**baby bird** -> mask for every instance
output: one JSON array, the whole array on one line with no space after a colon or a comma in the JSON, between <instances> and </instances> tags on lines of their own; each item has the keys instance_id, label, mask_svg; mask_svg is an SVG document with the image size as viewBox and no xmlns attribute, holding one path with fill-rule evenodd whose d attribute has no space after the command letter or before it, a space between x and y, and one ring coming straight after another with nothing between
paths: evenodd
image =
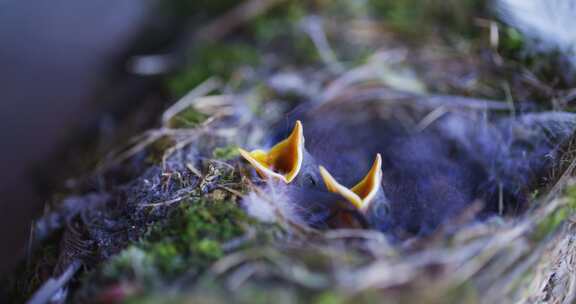
<instances>
[{"instance_id":1,"label":"baby bird","mask_svg":"<svg viewBox=\"0 0 576 304\"><path fill-rule=\"evenodd\" d=\"M317 170L317 165L314 157L309 154L305 148L305 142L303 128L301 121L297 120L289 136L278 143L267 151L258 149L250 152L240 148L238 153L254 167L260 176L265 177L271 177L282 181L287 184L292 184L300 186L313 186L318 179Z\"/></svg>"},{"instance_id":2,"label":"baby bird","mask_svg":"<svg viewBox=\"0 0 576 304\"><path fill-rule=\"evenodd\" d=\"M380 116L376 108L372 110L367 104L361 112L352 105L339 105L339 107L329 108L303 116L308 131L304 134L309 140L306 148L324 168L321 172L328 172L340 184L352 188L369 170L365 160L379 155L382 169L380 181L374 185L383 194L374 199L368 208L361 209L371 227L386 233L393 239L401 239L430 234L443 223L458 216L476 200L478 187L486 177L486 170L479 164L468 157L467 152L460 147L457 142L446 137L434 124L423 130L415 130L414 126L408 125L405 119L392 116ZM321 174L325 182L329 180L326 174Z\"/></svg>"},{"instance_id":3,"label":"baby bird","mask_svg":"<svg viewBox=\"0 0 576 304\"><path fill-rule=\"evenodd\" d=\"M508 180L516 169L522 174L539 175L548 163L540 161L573 132L576 120L574 114L536 118L529 114L516 119L505 119L494 125L457 114L450 114L422 130L406 124L404 120L393 117L382 117L369 110L359 111L335 109L301 115L307 127L306 133L301 122L297 120L291 134L268 151L257 150L250 152L241 149L240 154L254 166L260 175L279 182L271 183L285 195L289 213L315 228L367 227L384 232L394 240L431 234L440 226L457 217L476 201L483 201L486 213L495 213L504 192L507 203L521 205L525 198L521 191L532 180L527 178L512 182ZM519 136L510 130L520 126L529 130L536 148L529 151L522 146L517 146ZM562 134L548 140L550 130L542 125L557 125L559 120L563 121L554 134ZM375 157L371 166L364 161ZM304 136L310 140L305 144Z\"/></svg>"},{"instance_id":4,"label":"baby bird","mask_svg":"<svg viewBox=\"0 0 576 304\"><path fill-rule=\"evenodd\" d=\"M364 215L372 201L379 201L378 196L384 194L380 191L381 173L381 157L378 155L371 169L362 180L350 189L339 184L322 166L318 167L316 160L305 148L302 122L296 121L290 135L267 151L257 149L250 152L239 148L240 155L249 162L260 176L268 180L268 186L266 192L271 193L270 197L278 203L284 209L283 213L299 219L302 223L318 229L337 228L367 228L368 224ZM326 187L320 185L320 175L325 180ZM247 208L251 208L250 204L256 204L252 201Z\"/></svg>"}]
</instances>

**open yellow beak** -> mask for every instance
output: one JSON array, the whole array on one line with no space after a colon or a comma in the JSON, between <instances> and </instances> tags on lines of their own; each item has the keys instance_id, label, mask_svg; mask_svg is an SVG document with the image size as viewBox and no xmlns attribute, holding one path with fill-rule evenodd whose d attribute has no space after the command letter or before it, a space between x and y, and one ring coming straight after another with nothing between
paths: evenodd
<instances>
[{"instance_id":1,"label":"open yellow beak","mask_svg":"<svg viewBox=\"0 0 576 304\"><path fill-rule=\"evenodd\" d=\"M374 162L371 168L365 177L360 182L350 189L337 182L334 178L324 167L320 166L320 173L328 190L341 195L345 198L363 213L367 210L372 200L378 192L382 179L382 172L381 168L382 162L381 155L377 154Z\"/></svg>"},{"instance_id":2,"label":"open yellow beak","mask_svg":"<svg viewBox=\"0 0 576 304\"><path fill-rule=\"evenodd\" d=\"M299 172L302 165L304 149L304 140L302 123L298 120L295 125L290 135L285 139L277 144L268 151L256 150L249 152L243 149L239 149L239 153L252 165L262 177L272 177L277 178L287 183L292 182Z\"/></svg>"}]
</instances>

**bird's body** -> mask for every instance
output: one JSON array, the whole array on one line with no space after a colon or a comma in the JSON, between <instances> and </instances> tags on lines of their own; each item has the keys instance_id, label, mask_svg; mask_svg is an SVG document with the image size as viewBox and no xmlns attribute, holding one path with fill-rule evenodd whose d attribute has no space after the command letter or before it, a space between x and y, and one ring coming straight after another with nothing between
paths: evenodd
<instances>
[{"instance_id":1,"label":"bird's body","mask_svg":"<svg viewBox=\"0 0 576 304\"><path fill-rule=\"evenodd\" d=\"M287 125L292 125L295 119L302 120L304 127L305 147L308 165L300 171L299 177L308 182L295 185L286 184L287 194L305 222L314 222L312 226L320 227L318 219L325 218L331 208L341 208L342 204L333 204L339 198L321 193L327 189L318 176L316 165L323 166L342 185L351 189L369 170L375 155L381 156L382 175L378 189L381 194L375 198L364 214L369 226L384 232L394 239L428 235L440 226L456 219L475 202L483 203L483 215L506 211L516 211L524 205L527 187L551 162L545 158L567 137L576 126L573 113L568 116L556 115L538 119L503 119L496 123L490 122L477 113L449 112L431 123L424 125L426 113L415 111L402 106L382 109L382 104L376 103L355 104L351 103L342 103L305 112L301 111L287 119ZM560 127L562 135L552 140L544 140L549 135L537 126L547 125L559 119L567 123ZM519 126L529 133L524 138L512 130ZM517 144L525 139L532 142L533 146ZM285 137L285 130L280 130L278 138ZM316 217L314 210L322 210ZM502 199L506 205L502 209Z\"/></svg>"},{"instance_id":2,"label":"bird's body","mask_svg":"<svg viewBox=\"0 0 576 304\"><path fill-rule=\"evenodd\" d=\"M458 216L480 196L479 185L486 181L488 176L486 169L468 155L468 151L455 140L445 135L435 124L423 130L417 129L417 123L411 123L394 116L379 116L377 111L364 111L350 115L348 111L335 110L339 113L315 113L304 119L305 133L307 140L306 148L319 164L325 166L330 173L345 186L352 186L366 174L374 156L378 153L382 156L382 190L386 197L386 202L375 202L375 211L368 215L369 221L374 228L393 236L402 238L411 236L426 235L432 232L440 225ZM378 212L379 208L378 204L386 204L386 212ZM317 119L318 115L326 119Z\"/></svg>"}]
</instances>

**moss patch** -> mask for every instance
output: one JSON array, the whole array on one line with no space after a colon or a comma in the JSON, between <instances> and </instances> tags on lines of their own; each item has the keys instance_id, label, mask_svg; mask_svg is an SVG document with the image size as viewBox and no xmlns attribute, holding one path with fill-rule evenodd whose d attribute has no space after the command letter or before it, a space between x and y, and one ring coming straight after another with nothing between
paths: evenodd
<instances>
[{"instance_id":1,"label":"moss patch","mask_svg":"<svg viewBox=\"0 0 576 304\"><path fill-rule=\"evenodd\" d=\"M283 60L297 65L304 64L317 64L319 57L316 48L310 39L299 27L299 22L309 13L309 9L303 1L290 0L265 14L257 17L252 20L247 27L253 38L261 49L267 50L277 56L281 56Z\"/></svg>"},{"instance_id":2,"label":"moss patch","mask_svg":"<svg viewBox=\"0 0 576 304\"><path fill-rule=\"evenodd\" d=\"M238 68L245 65L255 65L259 60L259 55L255 48L246 43L236 42L223 42L205 45L197 49L190 55L191 61L185 69L168 78L166 83L168 88L173 95L179 97L195 87L210 77L217 76L225 78L230 76Z\"/></svg>"},{"instance_id":3,"label":"moss patch","mask_svg":"<svg viewBox=\"0 0 576 304\"><path fill-rule=\"evenodd\" d=\"M568 218L572 215L576 213L576 187L570 187L567 191L567 196L568 202L547 217L538 224L533 235L533 240L538 241L543 239L555 230Z\"/></svg>"},{"instance_id":4,"label":"moss patch","mask_svg":"<svg viewBox=\"0 0 576 304\"><path fill-rule=\"evenodd\" d=\"M515 89L514 91L521 93L522 99L529 99L547 104L559 96L555 95L559 93L561 97L563 90L569 90L573 85L576 75L568 63L568 58L560 50L554 50L540 49L534 46L537 42L532 41L517 30L504 24L500 24L500 38L498 46L498 53L505 61L507 70L505 71L509 79L513 79L519 83L527 82L523 86ZM532 75L533 79L529 83L519 75L525 75L528 70ZM540 84L537 86L532 85L534 82ZM542 86L548 88L547 90L542 90ZM559 104L559 106L568 106L565 104Z\"/></svg>"},{"instance_id":5,"label":"moss patch","mask_svg":"<svg viewBox=\"0 0 576 304\"><path fill-rule=\"evenodd\" d=\"M203 122L209 117L208 115L198 111L192 107L190 107L174 116L168 123L169 127L174 128L192 128L196 127Z\"/></svg>"},{"instance_id":6,"label":"moss patch","mask_svg":"<svg viewBox=\"0 0 576 304\"><path fill-rule=\"evenodd\" d=\"M238 150L238 146L234 145L229 145L231 146L221 147L217 148L213 150L213 157L217 159L224 160L231 160L237 157L238 157L239 153Z\"/></svg>"},{"instance_id":7,"label":"moss patch","mask_svg":"<svg viewBox=\"0 0 576 304\"><path fill-rule=\"evenodd\" d=\"M369 4L374 17L379 18L399 32L406 34L411 34L421 36L424 32L428 32L442 30L450 33L467 37L471 37L478 33L479 28L474 25L471 21L485 10L483 1L473 0L464 0L460 1L452 0L431 0L427 1L413 0L383 1L377 0L369 0Z\"/></svg>"},{"instance_id":8,"label":"moss patch","mask_svg":"<svg viewBox=\"0 0 576 304\"><path fill-rule=\"evenodd\" d=\"M244 234L245 227L256 224L232 201L226 200L209 200L203 199L184 202L179 206L172 210L167 219L152 226L142 239L106 262L99 268L85 276L83 286L91 286L91 290L80 291L79 296L86 297L94 293L101 293L111 286L117 286L122 282L129 282L140 291L133 296L151 293L184 275L192 278L204 271L215 261L224 255L223 244Z\"/></svg>"}]
</instances>

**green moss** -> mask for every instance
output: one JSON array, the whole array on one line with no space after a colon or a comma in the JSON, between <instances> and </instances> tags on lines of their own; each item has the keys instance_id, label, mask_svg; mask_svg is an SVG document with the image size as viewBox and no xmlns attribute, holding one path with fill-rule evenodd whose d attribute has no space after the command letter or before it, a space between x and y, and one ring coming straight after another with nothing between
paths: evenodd
<instances>
[{"instance_id":1,"label":"green moss","mask_svg":"<svg viewBox=\"0 0 576 304\"><path fill-rule=\"evenodd\" d=\"M166 294L152 295L154 296L147 295L143 295L131 297L122 303L131 304L170 304L191 303L186 298L181 295L173 295L164 293ZM212 303L211 301L207 303Z\"/></svg>"},{"instance_id":2,"label":"green moss","mask_svg":"<svg viewBox=\"0 0 576 304\"><path fill-rule=\"evenodd\" d=\"M307 15L307 9L304 1L290 0L277 6L265 14L260 15L254 18L243 27L236 40L205 44L197 47L188 55L189 62L185 68L166 79L166 85L168 89L174 96L179 97L210 77L217 76L227 81L234 78L234 71L243 66L253 66L258 64L263 53L267 51L275 55L282 56L284 60L296 63L310 63L317 62L318 57L316 49L309 37L298 28L298 23L303 16Z\"/></svg>"},{"instance_id":3,"label":"green moss","mask_svg":"<svg viewBox=\"0 0 576 304\"><path fill-rule=\"evenodd\" d=\"M238 150L238 146L234 145L229 145L231 146L221 147L217 148L213 150L213 157L217 159L224 160L230 160L235 158L239 155Z\"/></svg>"},{"instance_id":4,"label":"green moss","mask_svg":"<svg viewBox=\"0 0 576 304\"><path fill-rule=\"evenodd\" d=\"M289 303L316 303L311 300L316 292L311 292L293 285L284 283L277 281L273 282L269 280L265 282L257 279L246 281L240 288L231 290L224 285L221 281L215 280L204 281L194 288L194 289L182 303L236 303L257 304L278 303L276 304Z\"/></svg>"},{"instance_id":5,"label":"green moss","mask_svg":"<svg viewBox=\"0 0 576 304\"><path fill-rule=\"evenodd\" d=\"M556 90L562 90L571 88L573 84L573 80L576 75L572 70L566 68L566 59L561 50L542 50L538 51L538 48L530 45L537 42L528 41L522 33L511 27L501 24L500 27L500 42L498 46L498 52L506 61L510 69L509 73L511 77L517 77L524 74L526 70L530 71L539 81ZM537 100L548 103L552 96L541 90L532 90L530 99Z\"/></svg>"},{"instance_id":6,"label":"green moss","mask_svg":"<svg viewBox=\"0 0 576 304\"><path fill-rule=\"evenodd\" d=\"M539 223L536 228L534 234L533 232L532 239L535 241L539 241L543 239L558 228L564 221L568 216L568 212L567 208L560 208Z\"/></svg>"},{"instance_id":7,"label":"green moss","mask_svg":"<svg viewBox=\"0 0 576 304\"><path fill-rule=\"evenodd\" d=\"M436 30L441 30L453 34L465 36L474 36L478 31L478 27L473 24L472 20L484 11L485 2L477 0L402 0L392 1L370 0L368 2L375 17L379 18L394 29L404 34L413 34L421 36L424 33Z\"/></svg>"},{"instance_id":8,"label":"green moss","mask_svg":"<svg viewBox=\"0 0 576 304\"><path fill-rule=\"evenodd\" d=\"M176 115L169 121L168 125L172 128L193 128L197 126L206 120L209 116L205 114L198 111L192 107L190 107Z\"/></svg>"},{"instance_id":9,"label":"green moss","mask_svg":"<svg viewBox=\"0 0 576 304\"><path fill-rule=\"evenodd\" d=\"M571 213L572 214L576 213L576 186L573 186L567 189L568 207Z\"/></svg>"},{"instance_id":10,"label":"green moss","mask_svg":"<svg viewBox=\"0 0 576 304\"><path fill-rule=\"evenodd\" d=\"M270 41L279 36L281 36L296 25L307 13L307 9L301 1L296 1L292 0L272 10L265 14L258 16L252 20L249 28L253 32L256 39L262 41Z\"/></svg>"},{"instance_id":11,"label":"green moss","mask_svg":"<svg viewBox=\"0 0 576 304\"><path fill-rule=\"evenodd\" d=\"M415 21L423 18L424 11L423 8L418 6L416 1L379 1L375 0L369 2L373 9L373 11L377 17L382 17L384 21L392 25L401 30L408 31L414 31Z\"/></svg>"},{"instance_id":12,"label":"green moss","mask_svg":"<svg viewBox=\"0 0 576 304\"><path fill-rule=\"evenodd\" d=\"M309 12L306 2L294 0L290 0L270 11L253 19L248 25L248 30L252 35L257 44L263 49L271 51L278 56L282 56L284 61L296 64L309 64L318 62L319 58L316 48L310 39L299 27L299 23Z\"/></svg>"},{"instance_id":13,"label":"green moss","mask_svg":"<svg viewBox=\"0 0 576 304\"><path fill-rule=\"evenodd\" d=\"M566 197L568 200L567 204L561 207L551 214L546 218L539 223L534 232L532 236L533 240L537 241L541 240L554 231L569 217L574 214L576 214L576 187L572 187L567 190Z\"/></svg>"},{"instance_id":14,"label":"green moss","mask_svg":"<svg viewBox=\"0 0 576 304\"><path fill-rule=\"evenodd\" d=\"M119 254L103 266L101 271L104 278L109 279L128 279L136 277L144 279L152 279L157 273L156 267L151 259L149 258L147 253L141 248L135 245L133 245L124 250ZM90 274L95 276L95 273ZM92 279L92 276L88 277Z\"/></svg>"},{"instance_id":15,"label":"green moss","mask_svg":"<svg viewBox=\"0 0 576 304\"><path fill-rule=\"evenodd\" d=\"M146 294L153 294L167 284L184 274L195 276L207 269L212 263L224 255L223 243L244 234L244 227L256 224L232 201L225 200L213 201L204 199L186 202L172 210L166 220L153 225L140 241L124 250L116 256L107 261L93 273L86 276L83 286L91 286L91 292L98 292L96 286L109 286L122 282L131 282L137 286Z\"/></svg>"},{"instance_id":16,"label":"green moss","mask_svg":"<svg viewBox=\"0 0 576 304\"><path fill-rule=\"evenodd\" d=\"M223 255L221 243L243 233L240 223L248 221L245 215L232 201L211 201L201 200L183 205L174 211L168 223L158 225L151 229L141 246L159 267L160 272L170 275L179 273L185 268L191 266L201 270Z\"/></svg>"},{"instance_id":17,"label":"green moss","mask_svg":"<svg viewBox=\"0 0 576 304\"><path fill-rule=\"evenodd\" d=\"M210 77L217 76L225 78L229 78L234 70L244 65L255 65L259 60L259 55L256 49L246 43L234 42L217 43L204 45L196 49L194 53L190 55L191 61L186 68L167 79L167 86L172 94L179 97L183 95Z\"/></svg>"},{"instance_id":18,"label":"green moss","mask_svg":"<svg viewBox=\"0 0 576 304\"><path fill-rule=\"evenodd\" d=\"M315 297L313 303L318 304L338 304L345 303L341 295L336 294L338 293L332 292L328 292L328 291L322 293Z\"/></svg>"},{"instance_id":19,"label":"green moss","mask_svg":"<svg viewBox=\"0 0 576 304\"><path fill-rule=\"evenodd\" d=\"M502 24L500 32L499 52L505 54L515 54L521 51L525 45L524 37L514 28L503 25Z\"/></svg>"},{"instance_id":20,"label":"green moss","mask_svg":"<svg viewBox=\"0 0 576 304\"><path fill-rule=\"evenodd\" d=\"M455 286L450 287L446 290L439 297L434 303L480 303L480 296L476 288L471 281L467 281Z\"/></svg>"}]
</instances>

